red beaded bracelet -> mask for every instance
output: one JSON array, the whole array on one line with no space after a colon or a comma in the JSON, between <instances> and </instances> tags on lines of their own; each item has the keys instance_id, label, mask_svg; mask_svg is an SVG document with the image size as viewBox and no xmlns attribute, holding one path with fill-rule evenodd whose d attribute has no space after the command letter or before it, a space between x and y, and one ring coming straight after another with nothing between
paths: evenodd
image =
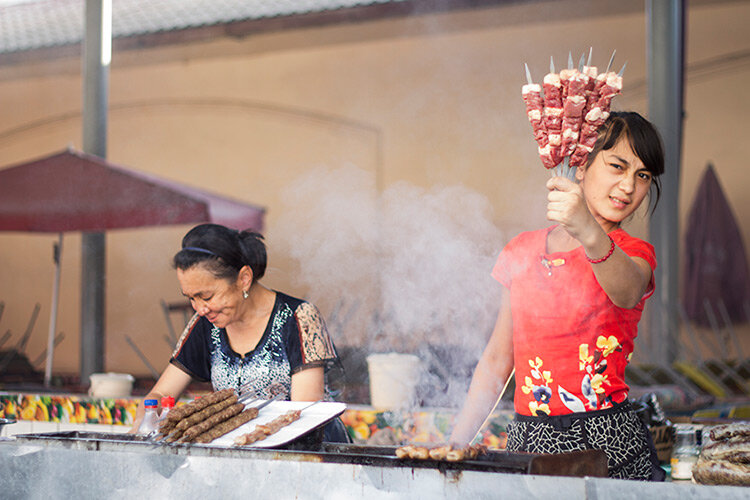
<instances>
[{"instance_id":1,"label":"red beaded bracelet","mask_svg":"<svg viewBox=\"0 0 750 500\"><path fill-rule=\"evenodd\" d=\"M603 257L598 259L592 259L585 254L586 258L590 263L595 264L601 263L605 261L613 254L615 249L615 245L614 240L610 237L612 236L608 236L610 240L611 244L611 246L608 253Z\"/></svg>"}]
</instances>

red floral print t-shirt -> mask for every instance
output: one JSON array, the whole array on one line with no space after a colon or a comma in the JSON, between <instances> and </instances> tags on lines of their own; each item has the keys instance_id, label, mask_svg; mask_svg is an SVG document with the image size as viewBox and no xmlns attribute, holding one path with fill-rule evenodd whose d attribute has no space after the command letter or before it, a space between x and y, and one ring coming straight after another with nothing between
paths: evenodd
<instances>
[{"instance_id":1,"label":"red floral print t-shirt","mask_svg":"<svg viewBox=\"0 0 750 500\"><path fill-rule=\"evenodd\" d=\"M645 259L652 268L652 277L645 294L634 309L625 309L614 305L598 283L581 246L569 252L546 253L546 239L553 226L542 230L521 233L509 242L500 254L491 275L510 290L516 386L514 398L515 409L518 414L536 416L543 414L560 415L608 408L625 400L629 389L624 380L625 367L630 359L645 301L654 291L653 271L656 267L654 248L649 243L629 235L622 228L609 233L616 245L628 255Z\"/></svg>"}]
</instances>

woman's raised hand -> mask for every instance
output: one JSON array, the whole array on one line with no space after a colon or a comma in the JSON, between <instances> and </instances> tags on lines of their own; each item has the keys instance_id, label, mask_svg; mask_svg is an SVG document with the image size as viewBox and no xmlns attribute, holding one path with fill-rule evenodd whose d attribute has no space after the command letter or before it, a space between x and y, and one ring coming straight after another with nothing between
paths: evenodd
<instances>
[{"instance_id":1,"label":"woman's raised hand","mask_svg":"<svg viewBox=\"0 0 750 500\"><path fill-rule=\"evenodd\" d=\"M585 200L582 189L578 184L565 177L557 176L550 179L546 185L548 189L547 219L560 225L572 236L582 242L584 237L594 234L597 230L601 230L598 224L590 212Z\"/></svg>"}]
</instances>

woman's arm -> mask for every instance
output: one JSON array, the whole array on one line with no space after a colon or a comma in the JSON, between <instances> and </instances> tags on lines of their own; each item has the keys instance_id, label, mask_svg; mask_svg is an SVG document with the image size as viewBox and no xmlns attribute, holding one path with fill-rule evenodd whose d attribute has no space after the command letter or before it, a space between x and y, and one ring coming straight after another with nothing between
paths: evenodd
<instances>
[{"instance_id":1,"label":"woman's arm","mask_svg":"<svg viewBox=\"0 0 750 500\"><path fill-rule=\"evenodd\" d=\"M593 259L602 258L609 253L612 243L606 232L593 216L587 206L580 186L566 178L556 177L548 181L547 186L549 190L547 219L557 222L574 238L580 242L587 256ZM605 261L591 265L598 282L611 301L619 307L630 309L639 303L646 291L652 275L651 267L646 260L638 257L631 257L615 245L614 252Z\"/></svg>"},{"instance_id":2,"label":"woman's arm","mask_svg":"<svg viewBox=\"0 0 750 500\"><path fill-rule=\"evenodd\" d=\"M497 400L499 394L513 367L512 322L510 304L510 292L504 288L502 296L502 303L494 329L489 341L482 354L474 372L467 397L463 407L458 417L450 438L450 443L463 444L470 443L480 426L492 410Z\"/></svg>"},{"instance_id":3,"label":"woman's arm","mask_svg":"<svg viewBox=\"0 0 750 500\"><path fill-rule=\"evenodd\" d=\"M322 399L324 395L324 368L322 367L307 368L294 373L291 377L291 392L290 399L293 401L317 401Z\"/></svg>"},{"instance_id":4,"label":"woman's arm","mask_svg":"<svg viewBox=\"0 0 750 500\"><path fill-rule=\"evenodd\" d=\"M616 245L613 254L603 262L591 264L595 277L602 288L613 303L622 308L631 309L639 303L645 294L652 275L652 269L645 259L638 257L631 257ZM605 233L604 238L600 236L592 239L588 244L583 245L587 255L591 256L596 259L605 256L611 247L611 241ZM601 250L602 246L606 246L606 250Z\"/></svg>"},{"instance_id":5,"label":"woman's arm","mask_svg":"<svg viewBox=\"0 0 750 500\"><path fill-rule=\"evenodd\" d=\"M129 432L136 433L145 413L144 402L147 399L156 399L160 402L162 397L170 396L177 400L191 382L192 378L186 373L170 363L164 371L157 382L148 394L139 402L134 423Z\"/></svg>"}]
</instances>

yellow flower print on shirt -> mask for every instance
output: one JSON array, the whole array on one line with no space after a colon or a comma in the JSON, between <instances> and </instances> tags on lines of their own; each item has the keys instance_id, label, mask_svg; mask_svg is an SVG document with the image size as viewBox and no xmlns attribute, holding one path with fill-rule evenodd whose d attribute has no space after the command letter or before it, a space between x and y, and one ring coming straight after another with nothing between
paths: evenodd
<instances>
[{"instance_id":1,"label":"yellow flower print on shirt","mask_svg":"<svg viewBox=\"0 0 750 500\"><path fill-rule=\"evenodd\" d=\"M546 370L542 370L543 362L538 356L533 360L529 360L529 365L531 368L531 376L524 376L524 384L521 388L522 392L527 395L532 394L534 399L529 404L529 408L532 415L538 416L538 412L542 412L548 415L550 414L549 404L552 394L550 387L549 387L553 380L551 375L551 371Z\"/></svg>"},{"instance_id":2,"label":"yellow flower print on shirt","mask_svg":"<svg viewBox=\"0 0 750 500\"><path fill-rule=\"evenodd\" d=\"M545 403L540 404L536 401L529 402L529 407L531 414L535 416L539 416L537 412L542 412L549 416L550 412L549 405Z\"/></svg>"},{"instance_id":3,"label":"yellow flower print on shirt","mask_svg":"<svg viewBox=\"0 0 750 500\"><path fill-rule=\"evenodd\" d=\"M596 373L591 379L591 388L598 394L604 394L605 390L602 384L607 381L608 376Z\"/></svg>"},{"instance_id":4,"label":"yellow flower print on shirt","mask_svg":"<svg viewBox=\"0 0 750 500\"><path fill-rule=\"evenodd\" d=\"M615 336L610 336L607 338L603 336L599 336L596 341L596 345L601 351L603 356L606 357L613 352L621 345Z\"/></svg>"},{"instance_id":5,"label":"yellow flower print on shirt","mask_svg":"<svg viewBox=\"0 0 750 500\"><path fill-rule=\"evenodd\" d=\"M592 349L588 344L579 344L579 370L584 372L581 384L581 391L585 398L584 402L588 409L599 409L609 404L605 386L609 385L608 376L604 375L608 366L607 357L615 351L622 351L622 346L614 335L607 336L601 335L596 338L596 347Z\"/></svg>"},{"instance_id":6,"label":"yellow flower print on shirt","mask_svg":"<svg viewBox=\"0 0 750 500\"><path fill-rule=\"evenodd\" d=\"M583 371L585 369L586 365L592 363L594 358L593 355L589 355L589 349L588 344L581 344L579 347L579 370Z\"/></svg>"},{"instance_id":7,"label":"yellow flower print on shirt","mask_svg":"<svg viewBox=\"0 0 750 500\"><path fill-rule=\"evenodd\" d=\"M529 360L529 364L532 369L531 371L533 378L543 381L548 385L553 381L551 375L551 371L542 371L541 368L544 362L537 356L534 361Z\"/></svg>"}]
</instances>

